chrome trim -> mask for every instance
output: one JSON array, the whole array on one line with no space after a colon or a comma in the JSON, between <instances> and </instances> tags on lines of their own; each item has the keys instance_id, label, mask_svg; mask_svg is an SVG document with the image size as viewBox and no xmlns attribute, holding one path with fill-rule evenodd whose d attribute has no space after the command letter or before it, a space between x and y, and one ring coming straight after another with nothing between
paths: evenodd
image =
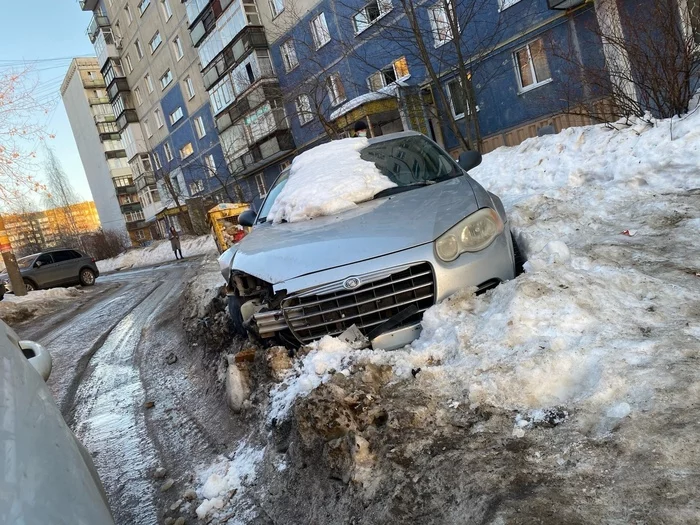
<instances>
[{"instance_id":1,"label":"chrome trim","mask_svg":"<svg viewBox=\"0 0 700 525\"><path fill-rule=\"evenodd\" d=\"M408 264L397 266L361 275L355 275L349 276L342 280L324 284L317 287L310 288L293 295L301 298L311 295L323 295L339 291L346 290L344 283L351 278L357 278L361 281L361 286L379 280L386 278L395 273L405 270L416 264Z\"/></svg>"}]
</instances>

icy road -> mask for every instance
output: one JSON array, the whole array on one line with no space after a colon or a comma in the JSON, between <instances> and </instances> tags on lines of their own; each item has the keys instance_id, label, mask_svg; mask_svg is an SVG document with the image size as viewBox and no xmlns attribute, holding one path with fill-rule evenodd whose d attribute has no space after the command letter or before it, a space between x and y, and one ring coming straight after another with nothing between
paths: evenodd
<instances>
[{"instance_id":1,"label":"icy road","mask_svg":"<svg viewBox=\"0 0 700 525\"><path fill-rule=\"evenodd\" d=\"M182 327L180 305L183 291L202 261L197 259L146 269L129 271L101 277L86 301L19 327L20 336L40 341L51 351L55 363L49 385L66 420L91 453L110 500L116 523L156 524L163 521L163 512L179 500L184 516L190 504L185 497L192 469L200 462L206 462L236 439L222 396L214 394L203 379L210 375L198 370L202 363L191 352ZM172 353L179 359L170 365L167 358ZM172 478L174 485L166 490Z\"/></svg>"}]
</instances>

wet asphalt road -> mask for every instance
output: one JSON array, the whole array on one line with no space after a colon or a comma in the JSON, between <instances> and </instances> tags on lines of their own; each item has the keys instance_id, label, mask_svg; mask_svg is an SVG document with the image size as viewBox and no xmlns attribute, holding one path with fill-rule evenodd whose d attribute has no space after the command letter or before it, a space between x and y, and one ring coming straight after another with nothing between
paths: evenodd
<instances>
[{"instance_id":1,"label":"wet asphalt road","mask_svg":"<svg viewBox=\"0 0 700 525\"><path fill-rule=\"evenodd\" d=\"M109 498L116 524L152 524L164 522L166 509L188 489L195 487L193 478L198 469L214 461L217 454L226 452L235 441L237 434L211 368L202 366L202 352L195 344L187 343L182 323L183 295L186 285L202 264L202 259L193 259L146 269L121 272L99 278L87 301L18 328L21 337L38 341L51 351L54 364L49 386L68 424L91 453ZM161 493L162 479L154 479L153 473L157 467L164 467L176 484L169 490ZM195 502L188 511L168 512L167 516L192 518ZM174 365L168 365L165 358L173 352L179 359ZM153 408L147 408L146 402L154 403Z\"/></svg>"}]
</instances>

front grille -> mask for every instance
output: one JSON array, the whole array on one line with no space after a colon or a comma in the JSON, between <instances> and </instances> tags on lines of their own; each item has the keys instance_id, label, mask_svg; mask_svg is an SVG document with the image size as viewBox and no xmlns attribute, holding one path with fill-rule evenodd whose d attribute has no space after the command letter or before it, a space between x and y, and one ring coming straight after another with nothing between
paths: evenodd
<instances>
[{"instance_id":1,"label":"front grille","mask_svg":"<svg viewBox=\"0 0 700 525\"><path fill-rule=\"evenodd\" d=\"M414 324L422 319L422 313L434 304L434 279L431 266L427 263L421 263L413 266L399 268L388 276L362 285L355 290L349 291L332 285L323 287L337 290L320 294L306 293L288 298L282 306L289 328L302 343L307 343L327 335L337 336L354 324L367 336L372 329L414 305L417 310L399 323L392 326L393 329Z\"/></svg>"}]
</instances>

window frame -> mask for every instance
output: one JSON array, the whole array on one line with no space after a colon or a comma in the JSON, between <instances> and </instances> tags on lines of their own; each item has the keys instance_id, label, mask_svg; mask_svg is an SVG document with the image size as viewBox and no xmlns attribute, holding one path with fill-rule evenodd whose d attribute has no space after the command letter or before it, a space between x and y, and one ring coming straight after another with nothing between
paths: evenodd
<instances>
[{"instance_id":1,"label":"window frame","mask_svg":"<svg viewBox=\"0 0 700 525\"><path fill-rule=\"evenodd\" d=\"M152 154L153 162L153 166L154 166L156 170L161 170L162 166L159 155L156 151L153 151Z\"/></svg>"},{"instance_id":2,"label":"window frame","mask_svg":"<svg viewBox=\"0 0 700 525\"><path fill-rule=\"evenodd\" d=\"M311 106L310 97L306 94L302 94L295 98L295 107L300 124L300 126L305 126L310 122L314 120L315 116L311 110ZM304 98L308 106L308 111L300 102Z\"/></svg>"},{"instance_id":3,"label":"window frame","mask_svg":"<svg viewBox=\"0 0 700 525\"><path fill-rule=\"evenodd\" d=\"M347 100L347 95L339 72L336 72L329 75L326 80L326 85L331 103L331 106L336 107L343 103ZM335 87L336 85L330 80L333 78L337 78L338 84L342 89L342 99L336 98L335 93L331 91L331 86Z\"/></svg>"},{"instance_id":4,"label":"window frame","mask_svg":"<svg viewBox=\"0 0 700 525\"><path fill-rule=\"evenodd\" d=\"M133 65L130 56L131 55L127 53L124 57L124 63L125 67L128 71L129 74L133 72Z\"/></svg>"},{"instance_id":5,"label":"window frame","mask_svg":"<svg viewBox=\"0 0 700 525\"><path fill-rule=\"evenodd\" d=\"M443 3L444 2L440 2L428 8L428 15L434 42L434 47L438 48L453 40L454 36L447 16L447 12ZM449 33L445 39L439 39L439 24L446 24L447 33ZM438 11L442 12L445 18L445 22L439 22L435 14ZM448 4L451 4L451 0L448 0Z\"/></svg>"},{"instance_id":6,"label":"window frame","mask_svg":"<svg viewBox=\"0 0 700 525\"><path fill-rule=\"evenodd\" d=\"M126 14L127 21L127 25L130 26L133 22L133 15L130 8L129 4L127 3L124 8L124 10Z\"/></svg>"},{"instance_id":7,"label":"window frame","mask_svg":"<svg viewBox=\"0 0 700 525\"><path fill-rule=\"evenodd\" d=\"M372 0L366 4L352 16L352 23L355 37L368 29L387 14L393 10L393 5L391 0ZM376 18L370 20L367 11L367 9L375 3L378 14ZM364 11L365 13L365 25L362 29L358 29L358 24L357 17Z\"/></svg>"},{"instance_id":8,"label":"window frame","mask_svg":"<svg viewBox=\"0 0 700 525\"><path fill-rule=\"evenodd\" d=\"M263 172L259 172L254 176L256 184L256 188L261 198L265 198L268 193L266 186ZM262 187L262 192L261 190Z\"/></svg>"},{"instance_id":9,"label":"window frame","mask_svg":"<svg viewBox=\"0 0 700 525\"><path fill-rule=\"evenodd\" d=\"M499 13L515 5L521 1L522 0L499 0L498 3L499 7L498 9Z\"/></svg>"},{"instance_id":10,"label":"window frame","mask_svg":"<svg viewBox=\"0 0 700 525\"><path fill-rule=\"evenodd\" d=\"M140 0L137 5L137 8L139 12L139 16L143 16L143 15L149 6L151 1L152 0Z\"/></svg>"},{"instance_id":11,"label":"window frame","mask_svg":"<svg viewBox=\"0 0 700 525\"><path fill-rule=\"evenodd\" d=\"M175 52L176 61L179 62L184 56L184 48L183 48L181 39L179 35L174 38L172 43L174 48Z\"/></svg>"},{"instance_id":12,"label":"window frame","mask_svg":"<svg viewBox=\"0 0 700 525\"><path fill-rule=\"evenodd\" d=\"M194 88L194 83L190 75L184 79L184 81L185 85L188 96L188 100L192 100L195 96L196 92Z\"/></svg>"},{"instance_id":13,"label":"window frame","mask_svg":"<svg viewBox=\"0 0 700 525\"><path fill-rule=\"evenodd\" d=\"M195 117L194 122L195 132L199 141L207 135L206 129L202 115Z\"/></svg>"},{"instance_id":14,"label":"window frame","mask_svg":"<svg viewBox=\"0 0 700 525\"><path fill-rule=\"evenodd\" d=\"M516 78L518 85L518 94L522 94L552 82L551 71L546 53L544 42L541 38L537 38L513 50L512 55L513 63L515 68ZM546 65L549 76L545 79L539 81L532 56L531 45L537 42L540 42ZM528 62L533 80L533 83L524 86L521 72L518 60L518 53L523 50L527 50Z\"/></svg>"},{"instance_id":15,"label":"window frame","mask_svg":"<svg viewBox=\"0 0 700 525\"><path fill-rule=\"evenodd\" d=\"M151 138L153 135L153 133L150 127L149 119L145 118L143 121L144 130L146 131L147 138Z\"/></svg>"},{"instance_id":16,"label":"window frame","mask_svg":"<svg viewBox=\"0 0 700 525\"><path fill-rule=\"evenodd\" d=\"M144 76L144 82L146 86L148 93L151 94L154 92L154 85L150 73L146 73Z\"/></svg>"},{"instance_id":17,"label":"window frame","mask_svg":"<svg viewBox=\"0 0 700 525\"><path fill-rule=\"evenodd\" d=\"M385 66L370 75L366 81L370 91L375 92L390 85L409 78L411 73L409 69L407 60L405 56L401 56ZM406 71L406 75L399 76L395 65L402 60L405 62ZM390 68L394 75L395 79L387 83L386 80L385 74ZM380 78L382 85L378 89L374 89L372 79L376 77Z\"/></svg>"},{"instance_id":18,"label":"window frame","mask_svg":"<svg viewBox=\"0 0 700 525\"><path fill-rule=\"evenodd\" d=\"M290 38L284 42L280 46L280 51L282 58L283 64L286 72L288 73L292 71L298 67L299 63L293 39ZM294 59L294 64L292 65L290 58L293 57Z\"/></svg>"},{"instance_id":19,"label":"window frame","mask_svg":"<svg viewBox=\"0 0 700 525\"><path fill-rule=\"evenodd\" d=\"M178 106L174 111L169 114L169 119L171 126L173 126L184 117L184 113L181 106Z\"/></svg>"},{"instance_id":20,"label":"window frame","mask_svg":"<svg viewBox=\"0 0 700 525\"><path fill-rule=\"evenodd\" d=\"M167 141L163 145L165 157L168 163L172 162L174 159L170 145Z\"/></svg>"},{"instance_id":21,"label":"window frame","mask_svg":"<svg viewBox=\"0 0 700 525\"><path fill-rule=\"evenodd\" d=\"M319 50L320 49L330 42L331 38L324 12L322 12L310 20L309 25L310 23L311 32L315 50ZM316 28L316 22L318 21L322 22L320 29L322 34L317 34ZM325 40L321 41L321 37L325 37Z\"/></svg>"},{"instance_id":22,"label":"window frame","mask_svg":"<svg viewBox=\"0 0 700 525\"><path fill-rule=\"evenodd\" d=\"M149 42L149 46L151 51L152 56L160 46L162 43L162 38L158 29L156 31L152 38ZM157 39L157 42L154 48L154 41L155 43Z\"/></svg>"},{"instance_id":23,"label":"window frame","mask_svg":"<svg viewBox=\"0 0 700 525\"><path fill-rule=\"evenodd\" d=\"M158 129L161 129L165 124L163 116L161 111L160 108L156 108L153 112L157 126Z\"/></svg>"},{"instance_id":24,"label":"window frame","mask_svg":"<svg viewBox=\"0 0 700 525\"><path fill-rule=\"evenodd\" d=\"M134 96L139 107L143 104L143 99L141 93L140 87L136 86L133 91L134 92Z\"/></svg>"},{"instance_id":25,"label":"window frame","mask_svg":"<svg viewBox=\"0 0 700 525\"><path fill-rule=\"evenodd\" d=\"M272 15L272 19L274 19L280 15L285 9L285 5L284 0L268 0L268 5L270 9L270 11ZM277 2L281 3L281 9L277 10L276 6Z\"/></svg>"},{"instance_id":26,"label":"window frame","mask_svg":"<svg viewBox=\"0 0 700 525\"><path fill-rule=\"evenodd\" d=\"M136 50L137 56L141 61L144 57L144 55L142 46L140 40L137 38L134 42L134 47Z\"/></svg>"},{"instance_id":27,"label":"window frame","mask_svg":"<svg viewBox=\"0 0 700 525\"><path fill-rule=\"evenodd\" d=\"M192 144L192 142L190 142L186 144L181 148L179 150L180 160L184 160L188 158L194 154L194 148ZM189 153L185 154L185 150L189 147Z\"/></svg>"},{"instance_id":28,"label":"window frame","mask_svg":"<svg viewBox=\"0 0 700 525\"><path fill-rule=\"evenodd\" d=\"M172 10L169 4L169 0L160 0L161 9L163 13L165 16L166 22L170 20L171 19L173 15Z\"/></svg>"},{"instance_id":29,"label":"window frame","mask_svg":"<svg viewBox=\"0 0 700 525\"><path fill-rule=\"evenodd\" d=\"M163 91L171 84L173 80L173 76L172 72L170 68L169 67L159 79L160 83L162 92ZM167 76L167 81L168 82L164 83L164 80Z\"/></svg>"}]
</instances>

